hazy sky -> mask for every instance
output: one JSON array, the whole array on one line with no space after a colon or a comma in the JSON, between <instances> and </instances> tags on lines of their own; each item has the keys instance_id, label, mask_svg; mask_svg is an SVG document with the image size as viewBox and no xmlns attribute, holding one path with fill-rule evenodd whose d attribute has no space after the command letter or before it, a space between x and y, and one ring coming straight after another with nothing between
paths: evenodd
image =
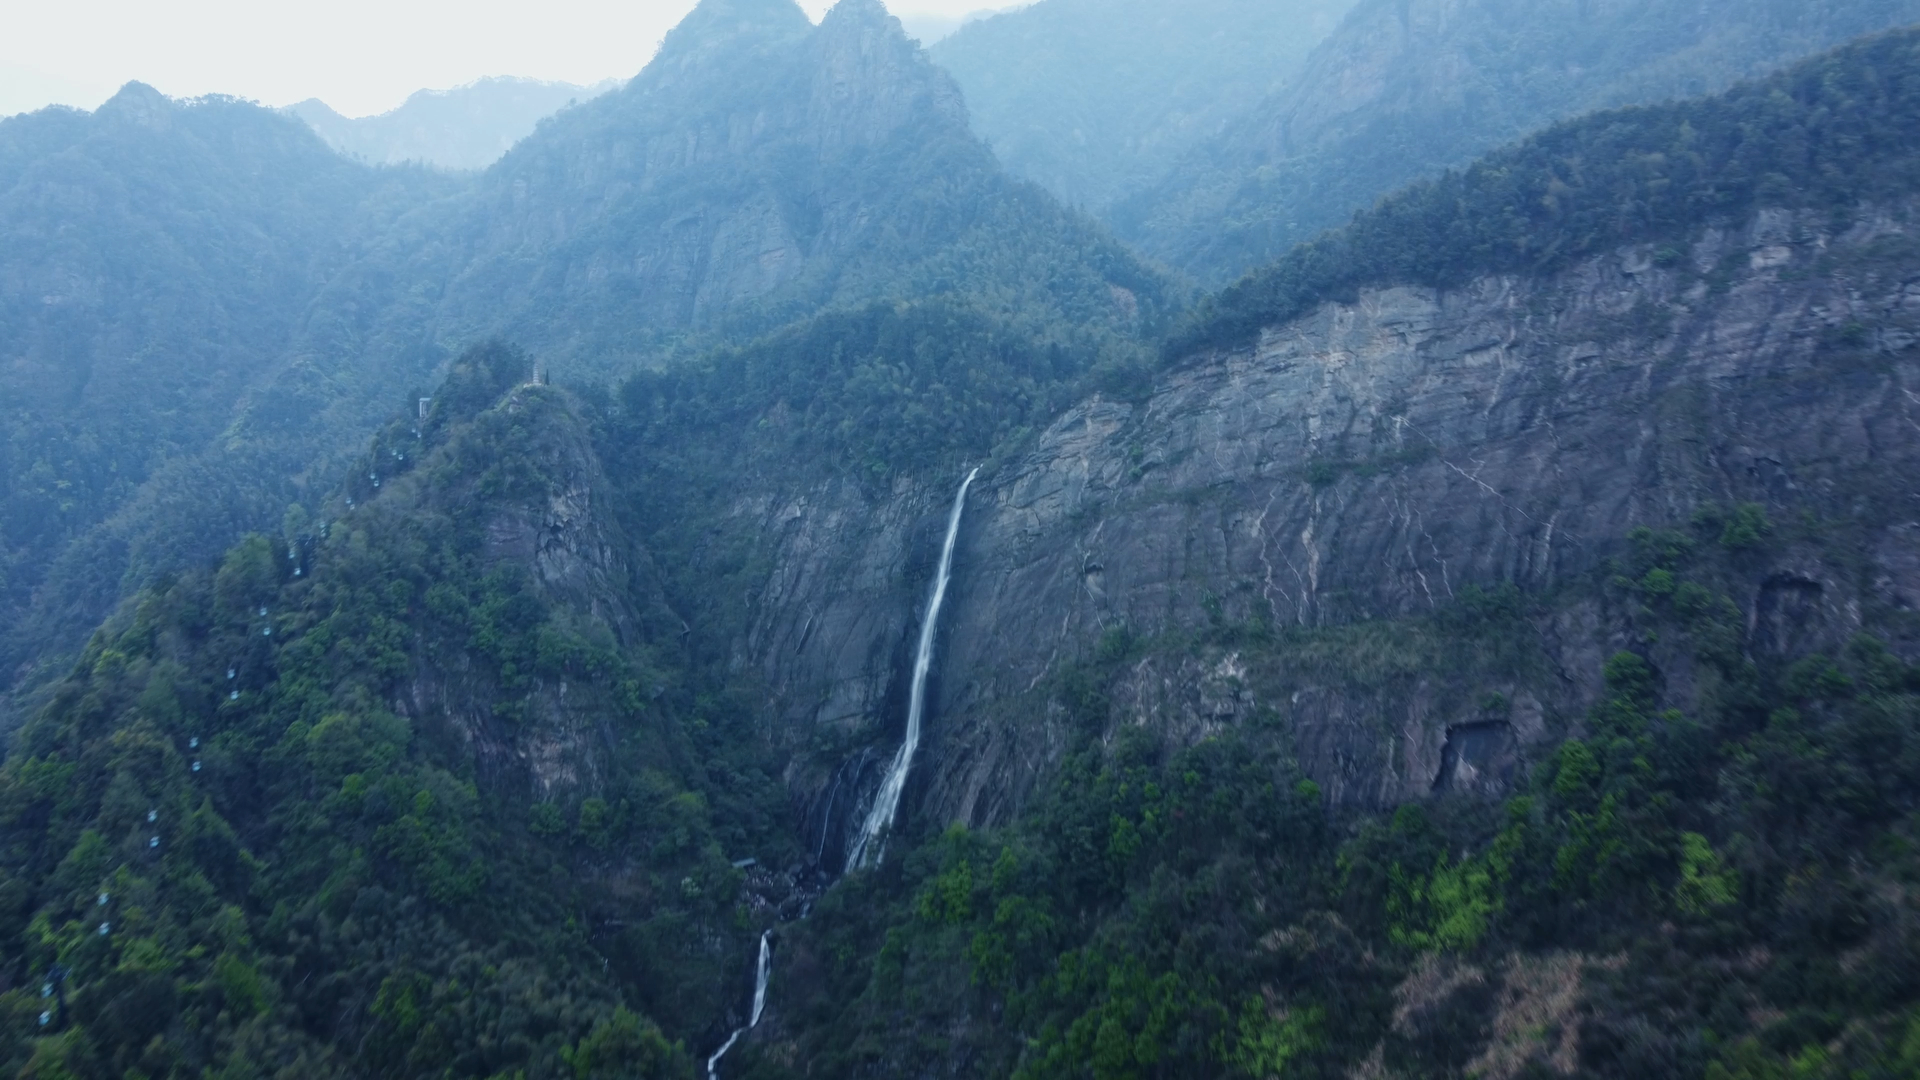
<instances>
[{"instance_id":1,"label":"hazy sky","mask_svg":"<svg viewBox=\"0 0 1920 1080\"><path fill-rule=\"evenodd\" d=\"M317 96L350 117L386 111L417 89L453 87L488 75L513 75L586 84L639 72L666 31L692 8L696 0L545 0L541 3L470 0L7 0L0 8L0 117L57 103L92 109L128 80L139 79L176 98L223 92L278 106ZM956 15L1008 0L889 0L895 14ZM833 0L800 0L816 21Z\"/></svg>"}]
</instances>

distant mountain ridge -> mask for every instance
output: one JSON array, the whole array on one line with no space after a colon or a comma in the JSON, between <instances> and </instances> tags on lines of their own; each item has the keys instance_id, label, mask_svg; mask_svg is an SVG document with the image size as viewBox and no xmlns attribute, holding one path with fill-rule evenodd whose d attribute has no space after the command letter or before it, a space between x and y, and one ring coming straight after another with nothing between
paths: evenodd
<instances>
[{"instance_id":1,"label":"distant mountain ridge","mask_svg":"<svg viewBox=\"0 0 1920 1080\"><path fill-rule=\"evenodd\" d=\"M332 147L347 155L372 164L423 163L450 169L479 169L491 164L533 130L539 121L572 104L589 100L618 87L619 80L608 80L589 86L511 77L488 77L453 89L416 91L401 106L379 115L347 118L316 97L282 110L302 119Z\"/></svg>"},{"instance_id":2,"label":"distant mountain ridge","mask_svg":"<svg viewBox=\"0 0 1920 1080\"><path fill-rule=\"evenodd\" d=\"M1710 93L1864 34L1920 20L1920 0L1760 0L1734 5L1695 0L1367 0L1355 8L1290 82L1191 152L1158 181L1104 214L1117 232L1147 253L1207 283L1221 284L1346 218L1402 184L1455 165L1551 123L1591 110Z\"/></svg>"},{"instance_id":3,"label":"distant mountain ridge","mask_svg":"<svg viewBox=\"0 0 1920 1080\"><path fill-rule=\"evenodd\" d=\"M1044 0L969 23L931 46L932 57L955 76L966 96L975 128L1010 171L1042 185L1064 201L1096 211L1159 178L1187 149L1219 131L1225 123L1285 83L1351 5L1352 0Z\"/></svg>"},{"instance_id":4,"label":"distant mountain ridge","mask_svg":"<svg viewBox=\"0 0 1920 1080\"><path fill-rule=\"evenodd\" d=\"M961 93L876 0L842 0L815 28L791 0L708 0L668 36L651 65L621 90L557 116L480 180L450 242L466 246L439 308L441 325L456 333L501 329L560 364L634 356L662 336L732 326L768 329L828 305L971 290L1117 327L1133 318L1113 299L1116 285L1155 308L1158 279L1091 224L1005 176L969 128Z\"/></svg>"},{"instance_id":5,"label":"distant mountain ridge","mask_svg":"<svg viewBox=\"0 0 1920 1080\"><path fill-rule=\"evenodd\" d=\"M930 47L973 22L1009 11L1016 10L1023 5L1014 5L997 9L984 8L958 16L906 11L894 11L907 33L926 47Z\"/></svg>"}]
</instances>

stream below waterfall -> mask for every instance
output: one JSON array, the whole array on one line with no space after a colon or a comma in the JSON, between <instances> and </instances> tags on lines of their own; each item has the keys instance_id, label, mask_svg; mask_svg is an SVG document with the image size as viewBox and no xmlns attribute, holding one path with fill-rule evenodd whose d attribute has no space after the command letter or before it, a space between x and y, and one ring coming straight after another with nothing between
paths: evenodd
<instances>
[{"instance_id":1,"label":"stream below waterfall","mask_svg":"<svg viewBox=\"0 0 1920 1080\"><path fill-rule=\"evenodd\" d=\"M761 935L757 965L754 996L748 1023L732 1032L726 1041L707 1061L707 1073L709 1080L717 1080L719 1063L741 1037L758 1024L764 1010L771 969L770 930Z\"/></svg>"}]
</instances>

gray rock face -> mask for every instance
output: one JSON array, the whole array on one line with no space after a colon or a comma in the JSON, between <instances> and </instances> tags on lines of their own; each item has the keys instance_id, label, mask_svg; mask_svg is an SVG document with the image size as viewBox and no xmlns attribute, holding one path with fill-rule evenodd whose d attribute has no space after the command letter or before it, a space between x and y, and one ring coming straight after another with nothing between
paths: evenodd
<instances>
[{"instance_id":1,"label":"gray rock face","mask_svg":"<svg viewBox=\"0 0 1920 1080\"><path fill-rule=\"evenodd\" d=\"M1687 251L1626 248L1547 280L1488 277L1457 291L1379 288L1266 332L1256 348L1192 358L1139 403L1089 399L1059 419L1025 457L976 485L958 553L920 782L921 812L941 820L993 821L1014 808L1064 745L1064 720L1047 682L1117 627L1147 638L1227 619L1315 633L1445 609L1467 589L1512 583L1533 597L1571 596L1536 623L1546 674L1485 688L1498 714L1443 687L1443 672L1384 679L1317 678L1304 660L1284 678L1247 673L1233 652L1150 653L1111 688L1113 714L1189 741L1264 712L1290 727L1302 766L1339 802L1390 804L1436 789L1497 790L1529 747L1577 721L1622 630L1590 584L1637 526L1683 526L1700 507L1758 501L1774 521L1815 520L1843 543L1774 543L1742 587L1752 648L1790 655L1836 646L1878 612L1920 597L1920 494L1909 480L1920 461L1920 255L1905 214L1883 213L1831 234L1824 221L1768 212L1741 229L1707 232ZM876 743L895 737L904 645L913 632L948 490L923 485L875 502L837 485L777 505L743 503L739 511L776 536L779 558L740 656L767 675L778 719L799 729L865 730ZM1671 697L1688 692L1687 658L1660 657ZM823 777L795 770L796 793L808 798ZM1829 553L1857 545L1865 561Z\"/></svg>"},{"instance_id":2,"label":"gray rock face","mask_svg":"<svg viewBox=\"0 0 1920 1080\"><path fill-rule=\"evenodd\" d=\"M529 386L515 390L501 407L510 415L536 410L543 414L544 436L533 466L550 479L540 498L492 507L485 528L487 561L492 564L510 563L526 567L545 598L613 631L623 644L635 644L641 623L634 604L649 599L644 589L651 575L635 576L633 561L646 562L645 552L628 541L610 515L609 484L586 430L572 412L556 408L552 401L528 401L528 397L558 397L554 390Z\"/></svg>"}]
</instances>

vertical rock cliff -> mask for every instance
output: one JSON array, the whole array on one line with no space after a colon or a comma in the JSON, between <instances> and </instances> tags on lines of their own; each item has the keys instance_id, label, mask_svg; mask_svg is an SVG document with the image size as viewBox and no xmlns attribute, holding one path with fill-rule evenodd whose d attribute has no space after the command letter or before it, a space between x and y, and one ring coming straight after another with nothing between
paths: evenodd
<instances>
[{"instance_id":1,"label":"vertical rock cliff","mask_svg":"<svg viewBox=\"0 0 1920 1080\"><path fill-rule=\"evenodd\" d=\"M1182 742L1253 720L1285 726L1307 771L1335 801L1377 807L1448 786L1497 789L1531 747L1576 725L1596 690L1601 659L1631 640L1629 602L1605 590L1608 568L1631 553L1635 528L1686 528L1744 503L1761 506L1783 535L1741 564L1736 592L1755 648L1788 657L1836 647L1864 626L1898 638L1899 614L1920 599L1919 505L1903 479L1920 459L1914 343L1920 340L1920 250L1906 205L1835 224L1824 216L1768 212L1679 248L1624 247L1547 278L1485 276L1457 289L1372 288L1263 333L1256 347L1190 357L1141 400L1088 399L1060 418L1025 455L980 480L963 533L939 656L919 809L930 821L1004 821L1047 768L1073 718L1062 679L1121 639L1141 642L1101 688L1121 724L1146 724ZM740 504L741 516L777 538L778 560L740 654L766 674L778 720L798 732L823 727L883 744L897 719L902 655L945 486L931 482L877 498L839 484L780 501ZM1533 655L1495 669L1449 671L1409 627L1481 603L1510 585L1528 600ZM1689 657L1650 646L1677 701L1691 694ZM1206 645L1208 627L1248 627L1254 646ZM800 798L816 799L827 772L795 772Z\"/></svg>"}]
</instances>

